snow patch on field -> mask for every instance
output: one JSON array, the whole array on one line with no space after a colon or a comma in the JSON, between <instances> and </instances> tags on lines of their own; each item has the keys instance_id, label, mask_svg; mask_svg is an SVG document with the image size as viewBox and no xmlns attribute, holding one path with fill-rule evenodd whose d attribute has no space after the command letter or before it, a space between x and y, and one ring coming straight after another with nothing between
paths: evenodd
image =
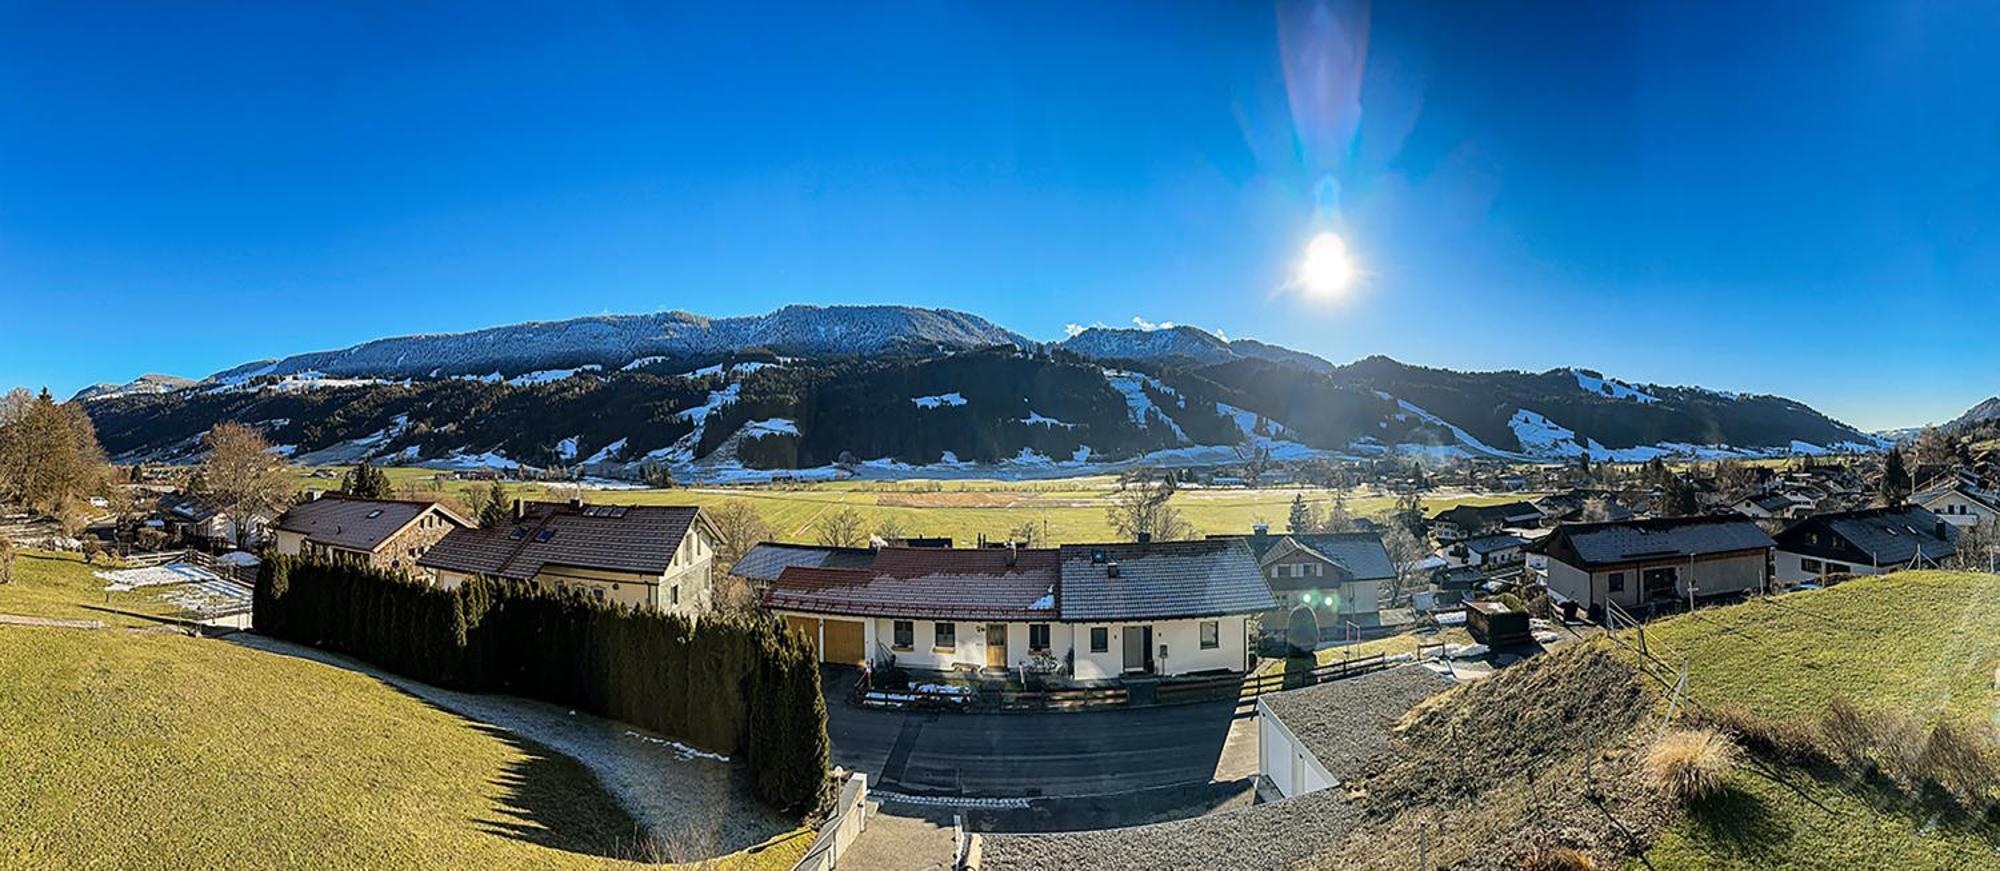
<instances>
[{"instance_id":1,"label":"snow patch on field","mask_svg":"<svg viewBox=\"0 0 2000 871\"><path fill-rule=\"evenodd\" d=\"M584 460L583 464L588 465L607 462L618 455L626 446L629 439L622 437L603 447Z\"/></svg>"},{"instance_id":2,"label":"snow patch on field","mask_svg":"<svg viewBox=\"0 0 2000 871\"><path fill-rule=\"evenodd\" d=\"M1019 420L1024 424L1066 428L1074 428L1075 425L1050 417L1044 416L1030 409L1028 416Z\"/></svg>"},{"instance_id":3,"label":"snow patch on field","mask_svg":"<svg viewBox=\"0 0 2000 871\"><path fill-rule=\"evenodd\" d=\"M918 408L927 409L934 409L942 407L957 407L966 405L966 399L958 392L954 391L949 393L911 398L911 400Z\"/></svg>"},{"instance_id":4,"label":"snow patch on field","mask_svg":"<svg viewBox=\"0 0 2000 871\"><path fill-rule=\"evenodd\" d=\"M563 380L581 373L598 371L602 368L594 363L570 369L554 369L533 371L508 379L507 384L514 386L524 386L540 384Z\"/></svg>"},{"instance_id":5,"label":"snow patch on field","mask_svg":"<svg viewBox=\"0 0 2000 871\"><path fill-rule=\"evenodd\" d=\"M787 435L796 436L800 433L795 423L792 419L778 418L760 420L745 423L740 431L748 438L758 438L768 435Z\"/></svg>"},{"instance_id":6,"label":"snow patch on field","mask_svg":"<svg viewBox=\"0 0 2000 871\"><path fill-rule=\"evenodd\" d=\"M1589 374L1581 370L1573 369L1571 371L1582 390L1601 396L1607 396L1614 399L1629 399L1645 404L1659 402L1658 398L1615 379L1607 379Z\"/></svg>"}]
</instances>

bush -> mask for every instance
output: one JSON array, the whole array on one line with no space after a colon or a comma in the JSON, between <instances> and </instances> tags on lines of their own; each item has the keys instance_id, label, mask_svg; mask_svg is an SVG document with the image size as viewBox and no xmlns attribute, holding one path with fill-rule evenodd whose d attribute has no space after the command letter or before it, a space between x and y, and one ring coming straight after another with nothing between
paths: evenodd
<instances>
[{"instance_id":1,"label":"bush","mask_svg":"<svg viewBox=\"0 0 2000 871\"><path fill-rule=\"evenodd\" d=\"M1677 802L1687 804L1717 795L1725 789L1730 774L1739 759L1741 752L1728 736L1714 729L1677 729L1668 732L1656 741L1645 763L1646 771L1656 784Z\"/></svg>"},{"instance_id":2,"label":"bush","mask_svg":"<svg viewBox=\"0 0 2000 871\"><path fill-rule=\"evenodd\" d=\"M709 616L698 623L647 608L634 610L523 584L477 580L446 590L367 567L276 556L264 562L253 598L253 624L258 632L345 653L427 683L458 690L507 692L587 711L659 732L717 752L744 754L760 799L784 811L814 811L824 796L828 749L818 667L808 642L772 618Z\"/></svg>"},{"instance_id":3,"label":"bush","mask_svg":"<svg viewBox=\"0 0 2000 871\"><path fill-rule=\"evenodd\" d=\"M1772 718L1757 713L1739 703L1731 702L1709 708L1700 708L1691 712L1691 720L1723 732L1745 748L1771 759L1795 765L1812 765L1829 764L1833 761L1822 747L1820 733L1810 724L1794 720Z\"/></svg>"},{"instance_id":4,"label":"bush","mask_svg":"<svg viewBox=\"0 0 2000 871\"><path fill-rule=\"evenodd\" d=\"M1919 722L1900 712L1864 712L1841 696L1831 699L1821 721L1821 730L1831 754L1838 760L1865 773L1881 773L1906 784L1916 783L1920 757L1924 746L1924 732Z\"/></svg>"},{"instance_id":5,"label":"bush","mask_svg":"<svg viewBox=\"0 0 2000 871\"><path fill-rule=\"evenodd\" d=\"M1918 779L1953 797L1965 808L1976 812L1988 806L2000 788L2000 755L1991 728L1981 725L1961 724L1946 720L1935 724L1917 757L1916 774Z\"/></svg>"}]
</instances>

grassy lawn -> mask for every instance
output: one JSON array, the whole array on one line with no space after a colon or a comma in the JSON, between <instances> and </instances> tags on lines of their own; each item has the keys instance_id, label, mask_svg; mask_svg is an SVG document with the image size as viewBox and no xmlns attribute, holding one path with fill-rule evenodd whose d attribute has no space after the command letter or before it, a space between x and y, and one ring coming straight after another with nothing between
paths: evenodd
<instances>
[{"instance_id":1,"label":"grassy lawn","mask_svg":"<svg viewBox=\"0 0 2000 871\"><path fill-rule=\"evenodd\" d=\"M998 539L1024 523L1045 524L1051 543L1106 541L1115 537L1105 515L1117 481L1109 476L1095 476L1042 481L953 480L851 481L779 486L693 487L664 490L592 490L587 499L605 504L693 504L712 506L736 498L755 506L782 541L810 541L818 518L850 506L862 514L870 528L891 518L913 535L949 535L961 543L970 545L981 532ZM1283 527L1294 495L1301 494L1324 509L1332 494L1324 489L1267 488L1259 489L1183 489L1172 500L1198 534L1247 533L1255 521ZM487 487L486 481L434 482L435 471L410 468L386 469L393 485L418 489L433 487L461 497ZM1497 494L1442 493L1423 502L1425 510L1435 512L1460 504L1488 504L1532 498L1534 494ZM1364 489L1348 492L1346 509L1355 516L1382 515L1393 509L1394 497ZM507 483L510 496L549 498L543 484ZM300 487L337 488L340 478L310 478L310 470L299 469Z\"/></svg>"},{"instance_id":2,"label":"grassy lawn","mask_svg":"<svg viewBox=\"0 0 2000 871\"><path fill-rule=\"evenodd\" d=\"M1648 644L1671 661L1690 662L1690 692L1703 704L1737 701L1767 716L1814 721L1834 696L1845 696L1863 709L1907 712L1930 721L1944 716L2000 723L2000 692L1993 687L2000 663L2000 577L1938 572L1906 572L1662 621L1647 629ZM1696 809L1666 831L1647 857L1658 868L2000 867L2000 823L1941 812L1881 784L1838 772L1785 768L1783 773L1825 809L1783 786L1739 768L1732 778L1732 789L1716 802Z\"/></svg>"},{"instance_id":3,"label":"grassy lawn","mask_svg":"<svg viewBox=\"0 0 2000 871\"><path fill-rule=\"evenodd\" d=\"M632 820L582 765L532 742L443 711L364 676L218 641L168 634L0 627L0 842L0 867L605 867L644 854ZM80 606L99 597L87 568L71 558L20 559L33 575L0 589L0 612L104 618ZM812 834L802 831L731 858L723 867L783 869L803 854Z\"/></svg>"},{"instance_id":4,"label":"grassy lawn","mask_svg":"<svg viewBox=\"0 0 2000 871\"><path fill-rule=\"evenodd\" d=\"M18 551L15 559L13 583L0 585L0 614L61 619L98 620L112 627L160 626L162 622L149 617L167 615L172 609L147 591L133 591L106 595L102 590L107 582L94 576L93 572L106 569L108 565L85 566L81 555L35 551Z\"/></svg>"}]
</instances>

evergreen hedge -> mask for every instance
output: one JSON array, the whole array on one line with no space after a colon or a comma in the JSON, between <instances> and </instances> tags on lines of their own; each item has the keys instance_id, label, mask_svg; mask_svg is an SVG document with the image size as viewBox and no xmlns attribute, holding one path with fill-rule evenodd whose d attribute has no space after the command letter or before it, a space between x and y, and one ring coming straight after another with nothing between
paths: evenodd
<instances>
[{"instance_id":1,"label":"evergreen hedge","mask_svg":"<svg viewBox=\"0 0 2000 871\"><path fill-rule=\"evenodd\" d=\"M457 690L505 692L590 712L672 736L691 745L745 758L760 800L786 812L811 812L822 798L830 753L819 673L810 643L775 620L709 616L697 622L648 608L630 609L519 583L478 579L448 591L373 568L278 555L264 562L253 598L253 626L260 633L343 653L426 683Z\"/></svg>"}]
</instances>

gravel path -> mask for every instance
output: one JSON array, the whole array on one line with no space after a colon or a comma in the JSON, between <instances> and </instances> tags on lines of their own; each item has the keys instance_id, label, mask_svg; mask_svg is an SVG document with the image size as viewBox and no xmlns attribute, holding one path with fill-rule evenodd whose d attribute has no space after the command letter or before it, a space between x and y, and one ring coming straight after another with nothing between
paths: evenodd
<instances>
[{"instance_id":1,"label":"gravel path","mask_svg":"<svg viewBox=\"0 0 2000 871\"><path fill-rule=\"evenodd\" d=\"M733 853L794 829L798 824L764 807L751 793L743 766L714 759L628 725L536 701L503 695L466 693L442 689L378 669L351 658L242 631L226 637L229 642L264 651L303 658L370 676L451 713L523 736L582 762L663 848L691 859Z\"/></svg>"}]
</instances>

